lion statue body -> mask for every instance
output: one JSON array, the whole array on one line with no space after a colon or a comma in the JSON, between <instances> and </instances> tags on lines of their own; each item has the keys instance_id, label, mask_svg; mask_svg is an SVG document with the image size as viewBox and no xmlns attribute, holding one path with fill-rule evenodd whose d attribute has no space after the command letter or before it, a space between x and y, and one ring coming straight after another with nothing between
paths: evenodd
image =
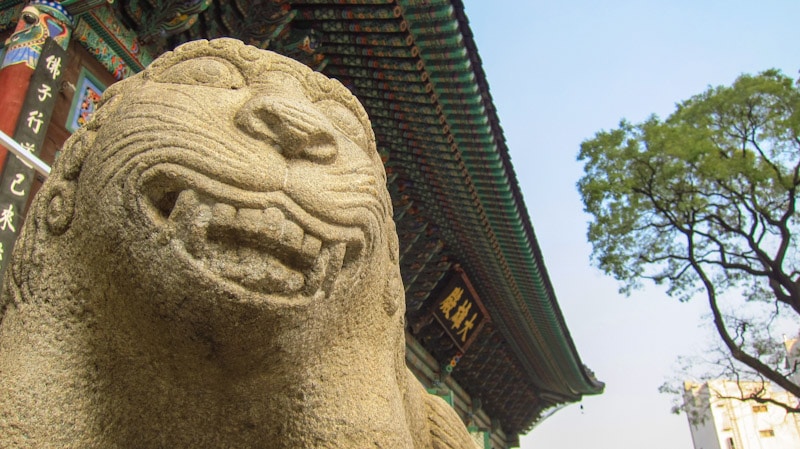
<instances>
[{"instance_id":1,"label":"lion statue body","mask_svg":"<svg viewBox=\"0 0 800 449\"><path fill-rule=\"evenodd\" d=\"M140 74L109 87L93 120L69 139L50 176L33 203L4 282L0 306L0 448L474 448L461 419L440 399L428 394L405 366L404 296L398 263L398 244L383 170L367 115L354 96L341 85L290 59L228 39L190 42L162 56Z\"/></svg>"}]
</instances>

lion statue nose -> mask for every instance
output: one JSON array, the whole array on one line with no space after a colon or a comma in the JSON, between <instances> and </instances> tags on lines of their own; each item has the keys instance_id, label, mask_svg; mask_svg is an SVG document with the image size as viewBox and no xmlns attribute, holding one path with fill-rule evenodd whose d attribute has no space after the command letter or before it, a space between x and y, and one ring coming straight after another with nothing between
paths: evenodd
<instances>
[{"instance_id":1,"label":"lion statue nose","mask_svg":"<svg viewBox=\"0 0 800 449\"><path fill-rule=\"evenodd\" d=\"M238 127L255 138L266 139L288 159L300 158L323 164L332 162L337 154L335 130L329 119L315 109L312 104L265 96L259 96L250 100L237 112L235 120Z\"/></svg>"}]
</instances>

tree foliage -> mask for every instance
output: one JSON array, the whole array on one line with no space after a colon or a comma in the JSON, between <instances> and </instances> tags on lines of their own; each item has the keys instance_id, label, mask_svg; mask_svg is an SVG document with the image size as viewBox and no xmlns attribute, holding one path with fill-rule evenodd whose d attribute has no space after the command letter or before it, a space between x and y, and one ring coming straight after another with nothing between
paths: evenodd
<instances>
[{"instance_id":1,"label":"tree foliage","mask_svg":"<svg viewBox=\"0 0 800 449\"><path fill-rule=\"evenodd\" d=\"M800 398L800 385L791 378L800 368L775 355L783 352L782 343L769 334L769 323L779 314L800 318L800 264L797 198L800 181L800 91L794 81L774 69L755 76L742 75L730 86L714 87L679 104L675 112L663 121L654 116L637 125L623 120L617 129L600 132L582 143L578 160L585 162L585 172L578 185L586 210L592 217L587 235L593 246L592 261L601 269L620 281L626 294L646 280L665 285L669 294L683 301L702 293L707 298L714 326L728 358L743 371L772 382ZM799 404L781 404L789 411L800 412ZM742 298L746 307L734 305ZM751 313L760 305L762 312Z\"/></svg>"}]
</instances>

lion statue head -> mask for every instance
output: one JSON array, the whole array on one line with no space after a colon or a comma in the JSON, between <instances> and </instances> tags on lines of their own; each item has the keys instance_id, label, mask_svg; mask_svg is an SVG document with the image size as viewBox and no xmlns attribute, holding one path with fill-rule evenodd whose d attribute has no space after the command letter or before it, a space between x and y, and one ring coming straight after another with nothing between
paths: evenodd
<instances>
[{"instance_id":1,"label":"lion statue head","mask_svg":"<svg viewBox=\"0 0 800 449\"><path fill-rule=\"evenodd\" d=\"M32 438L42 447L343 447L432 447L430 410L454 426L455 441L464 441L459 419L432 402L404 366L404 293L399 272L397 239L384 173L366 111L344 86L290 59L228 39L191 42L161 56L141 73L109 87L93 120L69 139L49 178L34 201L4 283L0 320L0 447Z\"/></svg>"}]
</instances>

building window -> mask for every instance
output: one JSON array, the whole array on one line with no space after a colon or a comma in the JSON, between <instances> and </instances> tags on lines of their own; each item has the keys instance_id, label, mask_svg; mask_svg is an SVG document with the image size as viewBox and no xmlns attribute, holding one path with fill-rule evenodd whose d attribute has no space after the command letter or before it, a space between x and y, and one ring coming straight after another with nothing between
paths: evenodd
<instances>
[{"instance_id":1,"label":"building window","mask_svg":"<svg viewBox=\"0 0 800 449\"><path fill-rule=\"evenodd\" d=\"M767 412L767 405L763 404L758 404L760 405L753 405L752 407L752 411L755 413L763 413Z\"/></svg>"},{"instance_id":2,"label":"building window","mask_svg":"<svg viewBox=\"0 0 800 449\"><path fill-rule=\"evenodd\" d=\"M726 412L722 417L722 429L723 431L727 431L731 430L731 420L728 414Z\"/></svg>"},{"instance_id":3,"label":"building window","mask_svg":"<svg viewBox=\"0 0 800 449\"><path fill-rule=\"evenodd\" d=\"M760 430L759 433L761 437L774 437L775 435L774 430L770 429L765 429L767 430Z\"/></svg>"},{"instance_id":4,"label":"building window","mask_svg":"<svg viewBox=\"0 0 800 449\"><path fill-rule=\"evenodd\" d=\"M726 441L727 445L727 449L736 449L736 447L734 441L732 437L728 437Z\"/></svg>"}]
</instances>

